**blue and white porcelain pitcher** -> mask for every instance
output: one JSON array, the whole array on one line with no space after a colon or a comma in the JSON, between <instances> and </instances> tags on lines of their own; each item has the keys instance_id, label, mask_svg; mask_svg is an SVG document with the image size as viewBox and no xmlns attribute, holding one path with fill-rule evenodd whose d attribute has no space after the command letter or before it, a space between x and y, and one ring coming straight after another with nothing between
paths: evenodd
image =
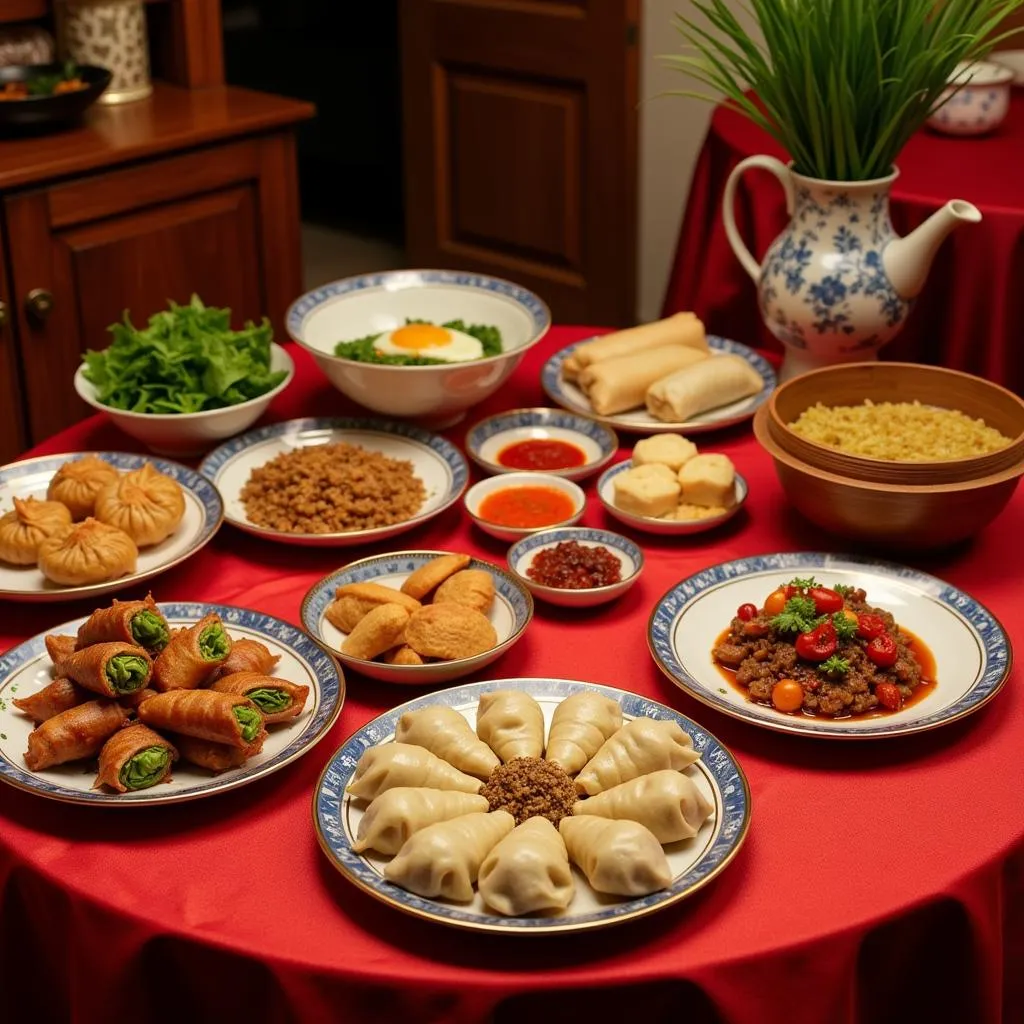
<instances>
[{"instance_id":1,"label":"blue and white porcelain pitcher","mask_svg":"<svg viewBox=\"0 0 1024 1024\"><path fill-rule=\"evenodd\" d=\"M974 205L957 199L948 203L904 239L896 237L889 216L889 193L898 171L885 178L855 182L828 181L802 176L773 157L760 155L741 160L728 179L722 206L726 232L734 253L757 284L761 317L786 349L780 380L829 364L877 359L878 351L900 331L917 295L923 288L935 254L947 234L962 222L979 222L982 216ZM790 224L769 248L760 266L740 238L734 215L735 190L742 174L753 167L773 172L784 188Z\"/></svg>"}]
</instances>

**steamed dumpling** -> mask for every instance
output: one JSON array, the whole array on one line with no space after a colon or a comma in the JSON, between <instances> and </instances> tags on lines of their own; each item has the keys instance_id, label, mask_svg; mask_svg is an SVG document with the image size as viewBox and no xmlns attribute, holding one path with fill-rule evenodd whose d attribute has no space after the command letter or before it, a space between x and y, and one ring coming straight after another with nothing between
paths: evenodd
<instances>
[{"instance_id":1,"label":"steamed dumpling","mask_svg":"<svg viewBox=\"0 0 1024 1024\"><path fill-rule=\"evenodd\" d=\"M424 787L477 794L481 787L480 781L461 772L423 747L396 742L368 748L361 756L347 789L354 797L372 800L387 790L397 787Z\"/></svg>"},{"instance_id":2,"label":"steamed dumpling","mask_svg":"<svg viewBox=\"0 0 1024 1024\"><path fill-rule=\"evenodd\" d=\"M648 828L662 844L693 838L713 811L712 806L690 778L678 771L661 770L630 780L583 801L578 801L573 808L573 815L592 815L612 819L626 819L638 822Z\"/></svg>"},{"instance_id":3,"label":"steamed dumpling","mask_svg":"<svg viewBox=\"0 0 1024 1024\"><path fill-rule=\"evenodd\" d=\"M424 747L461 771L485 780L500 763L494 752L478 738L466 720L460 713L445 705L433 705L414 711L405 712L400 718L395 735L395 741Z\"/></svg>"},{"instance_id":4,"label":"steamed dumpling","mask_svg":"<svg viewBox=\"0 0 1024 1024\"><path fill-rule=\"evenodd\" d=\"M544 750L544 722L542 709L535 699L527 693L517 690L499 690L482 694L478 703L476 730L479 737L506 763L515 758L526 757L540 758Z\"/></svg>"},{"instance_id":5,"label":"steamed dumpling","mask_svg":"<svg viewBox=\"0 0 1024 1024\"><path fill-rule=\"evenodd\" d=\"M412 834L431 824L472 813L487 812L489 805L485 797L468 793L418 787L397 787L385 791L373 800L360 820L356 840L351 848L358 853L371 848L387 855L396 854Z\"/></svg>"},{"instance_id":6,"label":"steamed dumpling","mask_svg":"<svg viewBox=\"0 0 1024 1024\"><path fill-rule=\"evenodd\" d=\"M564 910L572 900L575 888L565 845L557 829L547 818L532 816L502 839L489 853L481 866L479 876L479 891L485 903L497 912L507 916L515 916L549 910Z\"/></svg>"},{"instance_id":7,"label":"steamed dumpling","mask_svg":"<svg viewBox=\"0 0 1024 1024\"><path fill-rule=\"evenodd\" d=\"M623 719L620 705L615 701L593 691L582 691L572 695L561 702L555 710L550 728L545 756L547 760L557 763L570 775L577 773L590 759L607 739L621 728Z\"/></svg>"},{"instance_id":8,"label":"steamed dumpling","mask_svg":"<svg viewBox=\"0 0 1024 1024\"><path fill-rule=\"evenodd\" d=\"M97 495L104 486L118 479L118 471L109 463L95 456L89 455L64 463L51 479L47 492L47 499L65 504L75 521L93 515Z\"/></svg>"},{"instance_id":9,"label":"steamed dumpling","mask_svg":"<svg viewBox=\"0 0 1024 1024\"><path fill-rule=\"evenodd\" d=\"M384 877L389 881L426 898L440 897L465 902L473 899L473 887L484 859L495 845L514 828L514 818L507 812L499 810L491 813L472 813L428 826L414 833L384 869Z\"/></svg>"},{"instance_id":10,"label":"steamed dumpling","mask_svg":"<svg viewBox=\"0 0 1024 1024\"><path fill-rule=\"evenodd\" d=\"M605 742L577 776L576 783L578 791L592 796L639 776L663 769L680 770L699 759L699 753L693 749L691 739L675 721L636 718L625 725Z\"/></svg>"},{"instance_id":11,"label":"steamed dumpling","mask_svg":"<svg viewBox=\"0 0 1024 1024\"><path fill-rule=\"evenodd\" d=\"M95 500L95 517L102 522L122 529L141 547L158 544L172 534L184 516L185 501L182 489L176 481L160 472L147 462L141 467L105 485L98 493Z\"/></svg>"},{"instance_id":12,"label":"steamed dumpling","mask_svg":"<svg viewBox=\"0 0 1024 1024\"><path fill-rule=\"evenodd\" d=\"M667 887L672 880L672 872L660 843L648 829L636 822L611 820L590 816L572 816L561 819L559 828L570 858L582 871L594 889L600 892L623 896L642 896Z\"/></svg>"},{"instance_id":13,"label":"steamed dumpling","mask_svg":"<svg viewBox=\"0 0 1024 1024\"><path fill-rule=\"evenodd\" d=\"M27 499L13 498L14 509L0 518L0 561L18 565L36 565L39 546L43 540L71 524L72 519L67 507L58 502L37 500L31 496Z\"/></svg>"},{"instance_id":14,"label":"steamed dumpling","mask_svg":"<svg viewBox=\"0 0 1024 1024\"><path fill-rule=\"evenodd\" d=\"M65 527L43 540L38 549L38 567L51 582L71 586L92 584L115 579L136 572L138 550L133 540L121 530L88 517L84 522Z\"/></svg>"}]
</instances>

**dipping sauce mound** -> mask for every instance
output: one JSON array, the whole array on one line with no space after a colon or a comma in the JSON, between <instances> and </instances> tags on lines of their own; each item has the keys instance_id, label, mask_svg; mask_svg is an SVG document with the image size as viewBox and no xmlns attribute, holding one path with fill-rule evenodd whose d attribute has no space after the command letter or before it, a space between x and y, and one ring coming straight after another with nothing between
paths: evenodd
<instances>
[{"instance_id":1,"label":"dipping sauce mound","mask_svg":"<svg viewBox=\"0 0 1024 1024\"><path fill-rule=\"evenodd\" d=\"M612 585L622 581L621 562L604 545L589 546L570 540L542 550L536 556L525 574L541 585L563 589L587 589Z\"/></svg>"},{"instance_id":2,"label":"dipping sauce mound","mask_svg":"<svg viewBox=\"0 0 1024 1024\"><path fill-rule=\"evenodd\" d=\"M484 498L479 507L478 514L480 518L498 525L516 528L535 528L554 525L571 518L575 510L574 502L567 494L552 487L527 485L510 487L495 491Z\"/></svg>"},{"instance_id":3,"label":"dipping sauce mound","mask_svg":"<svg viewBox=\"0 0 1024 1024\"><path fill-rule=\"evenodd\" d=\"M504 810L513 815L518 826L531 817L538 816L546 818L556 826L562 818L570 815L577 796L573 781L559 765L541 758L519 757L495 769L480 793L489 801L489 811Z\"/></svg>"},{"instance_id":4,"label":"dipping sauce mound","mask_svg":"<svg viewBox=\"0 0 1024 1024\"><path fill-rule=\"evenodd\" d=\"M586 463L586 454L582 449L571 443L556 439L529 439L505 446L498 453L497 462L506 467L523 470L546 471L567 469L582 466Z\"/></svg>"}]
</instances>

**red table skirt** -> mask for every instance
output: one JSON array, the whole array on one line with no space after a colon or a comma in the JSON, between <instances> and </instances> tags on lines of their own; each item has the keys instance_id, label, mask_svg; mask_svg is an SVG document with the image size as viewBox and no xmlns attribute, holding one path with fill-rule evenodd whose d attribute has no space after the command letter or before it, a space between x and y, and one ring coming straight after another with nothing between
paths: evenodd
<instances>
[{"instance_id":1,"label":"red table skirt","mask_svg":"<svg viewBox=\"0 0 1024 1024\"><path fill-rule=\"evenodd\" d=\"M981 224L960 226L943 244L904 330L882 350L882 359L931 363L977 374L1024 394L1024 172L1024 91L1016 89L1006 121L990 136L959 139L924 130L912 139L897 161L900 174L892 190L892 220L897 233L904 236L952 198L974 203L984 214ZM755 286L729 247L722 220L722 199L728 175L742 159L761 152L787 161L785 151L757 126L723 106L715 111L694 176L663 311L694 310L711 332L775 352L782 346L763 325L758 310ZM788 224L783 192L774 175L755 170L744 174L736 195L736 226L757 260Z\"/></svg>"},{"instance_id":2,"label":"red table skirt","mask_svg":"<svg viewBox=\"0 0 1024 1024\"><path fill-rule=\"evenodd\" d=\"M318 747L280 772L234 792L169 808L102 809L63 805L0 785L0 969L6 1020L96 1022L542 1021L731 1022L738 1024L873 1024L922 1019L997 1023L1024 1018L1024 785L1024 697L1017 669L996 701L969 718L929 734L873 743L832 743L774 734L722 716L691 700L658 672L645 647L646 621L653 604L679 579L720 561L780 550L835 550L838 545L788 511L770 465L745 426L703 439L702 448L727 452L751 484L747 507L717 532L679 540L635 534L647 554L644 576L624 598L609 606L578 613L540 605L525 638L482 676L562 676L621 686L673 706L702 723L734 752L749 777L753 818L747 843L719 879L679 906L617 928L571 936L479 936L407 917L366 897L335 872L317 848L310 803L317 775L341 741L375 715L421 692L348 675L348 697L338 723ZM423 527L371 549L309 549L271 545L226 526L203 552L151 583L157 600L204 600L245 605L296 622L306 588L341 563L381 550L423 546L465 550L500 564L506 546L482 535L454 507ZM1024 517L1023 491L970 547L914 563L977 596L1023 644L1019 546ZM301 352L292 348L298 375L268 419L351 412ZM585 331L554 329L497 397L471 413L471 422L498 409L541 404L538 374L543 359ZM0 650L92 608L79 604L2 606ZM104 421L95 417L52 439L34 453L134 446ZM585 524L621 529L603 513L589 483ZM447 433L461 445L464 427Z\"/></svg>"}]
</instances>

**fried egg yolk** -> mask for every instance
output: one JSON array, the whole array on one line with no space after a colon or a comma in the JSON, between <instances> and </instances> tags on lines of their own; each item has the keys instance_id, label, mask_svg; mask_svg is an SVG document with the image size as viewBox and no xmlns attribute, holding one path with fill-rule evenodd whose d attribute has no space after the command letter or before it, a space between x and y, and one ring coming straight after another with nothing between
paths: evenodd
<instances>
[{"instance_id":1,"label":"fried egg yolk","mask_svg":"<svg viewBox=\"0 0 1024 1024\"><path fill-rule=\"evenodd\" d=\"M480 341L465 333L436 325L416 323L404 326L380 335L373 343L375 350L382 354L392 355L416 356L450 362L458 362L479 359L483 357L483 348Z\"/></svg>"}]
</instances>

